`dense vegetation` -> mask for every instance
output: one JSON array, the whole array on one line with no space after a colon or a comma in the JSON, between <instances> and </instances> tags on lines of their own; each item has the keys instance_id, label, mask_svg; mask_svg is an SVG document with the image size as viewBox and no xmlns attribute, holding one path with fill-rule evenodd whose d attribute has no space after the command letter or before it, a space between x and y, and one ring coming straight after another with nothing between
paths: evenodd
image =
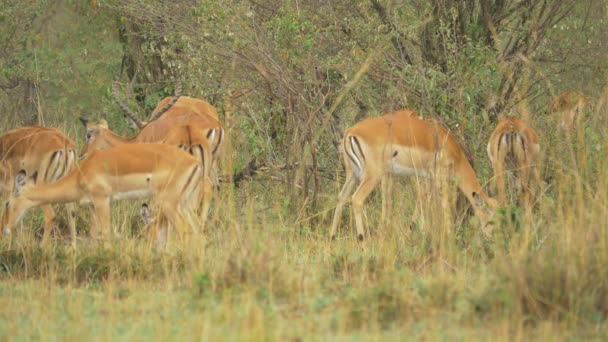
<instances>
[{"instance_id":1,"label":"dense vegetation","mask_svg":"<svg viewBox=\"0 0 608 342\"><path fill-rule=\"evenodd\" d=\"M550 339L607 338L608 294L608 153L606 109L608 70L608 5L600 0L328 1L231 1L62 0L10 1L0 4L0 132L16 127L37 124L59 127L81 145L83 132L77 117L106 118L114 130L126 135L133 133L111 96L111 84L116 79L130 107L145 119L161 98L173 93L176 76L184 83L184 94L205 99L217 107L229 138L220 167L224 181L214 201L207 233L162 253L151 249L138 233L137 202L126 202L113 205L114 238L109 247L87 243L89 215L84 206L79 212L79 245L75 251L64 244L65 224L59 219L54 246L44 250L37 247L42 216L36 211L26 217L17 238L0 242L0 335L27 338L109 338L319 339L334 336L373 338ZM443 122L466 148L484 185L492 178L484 146L498 118L509 114L525 118L541 136L543 190L532 209L511 205L497 211L492 236L480 234L477 219L437 212L433 203L423 203L425 214L413 231L409 225L417 195L415 181L396 181L390 222L379 226L380 196L371 196L366 212L371 235L365 244L355 242L354 223L347 209L337 241L328 242L328 228L344 174L338 147L343 130L362 118L406 107ZM593 101L576 130L567 134L557 129L557 118L546 113L549 99L570 89L582 89Z\"/></svg>"}]
</instances>

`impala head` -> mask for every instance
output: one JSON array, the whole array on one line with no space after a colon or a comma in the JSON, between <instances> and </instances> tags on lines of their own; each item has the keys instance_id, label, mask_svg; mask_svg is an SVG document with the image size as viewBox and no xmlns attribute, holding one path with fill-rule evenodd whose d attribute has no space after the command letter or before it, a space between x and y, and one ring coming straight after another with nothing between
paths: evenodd
<instances>
[{"instance_id":1,"label":"impala head","mask_svg":"<svg viewBox=\"0 0 608 342\"><path fill-rule=\"evenodd\" d=\"M81 160L88 155L92 151L99 149L105 149L111 146L106 143L100 136L103 130L108 130L108 126L107 121L102 119L97 121L88 120L84 118L80 118L80 120L83 125L85 129L85 143L82 149L80 155Z\"/></svg>"},{"instance_id":2,"label":"impala head","mask_svg":"<svg viewBox=\"0 0 608 342\"><path fill-rule=\"evenodd\" d=\"M29 178L25 170L21 170L15 175L13 190L9 198L4 204L4 213L2 219L3 235L10 236L12 228L19 220L27 209L31 208L31 202L23 196L23 193L36 183L37 173L35 173Z\"/></svg>"},{"instance_id":3,"label":"impala head","mask_svg":"<svg viewBox=\"0 0 608 342\"><path fill-rule=\"evenodd\" d=\"M473 192L474 203L474 209L476 214L479 218L481 222L482 228L485 230L487 226L492 224L491 221L495 213L495 211L499 206L499 202L495 199L488 196L484 193Z\"/></svg>"}]
</instances>

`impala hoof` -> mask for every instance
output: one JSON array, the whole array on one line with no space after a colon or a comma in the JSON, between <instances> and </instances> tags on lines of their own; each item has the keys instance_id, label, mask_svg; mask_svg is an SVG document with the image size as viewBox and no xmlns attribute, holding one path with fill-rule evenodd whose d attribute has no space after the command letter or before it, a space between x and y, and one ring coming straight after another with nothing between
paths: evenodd
<instances>
[{"instance_id":1,"label":"impala hoof","mask_svg":"<svg viewBox=\"0 0 608 342\"><path fill-rule=\"evenodd\" d=\"M365 239L364 238L363 234L359 234L357 238L359 242L361 242Z\"/></svg>"}]
</instances>

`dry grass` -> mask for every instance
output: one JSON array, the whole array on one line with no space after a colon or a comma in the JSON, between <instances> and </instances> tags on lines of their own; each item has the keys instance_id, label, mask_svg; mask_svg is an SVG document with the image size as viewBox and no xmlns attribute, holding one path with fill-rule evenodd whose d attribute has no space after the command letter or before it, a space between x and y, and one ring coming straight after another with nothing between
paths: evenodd
<instances>
[{"instance_id":1,"label":"dry grass","mask_svg":"<svg viewBox=\"0 0 608 342\"><path fill-rule=\"evenodd\" d=\"M186 244L175 243L167 252L156 252L130 231L136 204L117 204L113 215L117 232L109 247L101 247L81 241L77 250L71 250L58 241L51 250L39 250L30 226L40 226L35 217L26 222L17 240L0 245L0 308L0 335L31 339L121 339L168 338L240 340L351 338L401 340L405 337L432 339L583 339L608 337L606 322L608 314L608 207L608 144L599 129L589 128L577 140L561 147L572 153L547 153L551 177L548 188L530 213L516 208L503 208L495 218L497 227L489 239L478 232L475 219L461 225L429 210L418 229L411 231L408 224L412 208L401 204L412 203L411 183L396 184L392 219L386 226L373 228L371 236L363 246L355 241L352 220L347 217L336 242L327 242L327 230L335 195L328 191L325 210L317 221L307 220L299 224L281 201L283 188L269 180L252 181L236 191L224 186L218 197L206 237L193 236ZM372 228L379 219L379 196L372 196L367 212ZM603 119L599 116L588 119L596 128ZM81 235L85 235L87 215L82 215Z\"/></svg>"}]
</instances>

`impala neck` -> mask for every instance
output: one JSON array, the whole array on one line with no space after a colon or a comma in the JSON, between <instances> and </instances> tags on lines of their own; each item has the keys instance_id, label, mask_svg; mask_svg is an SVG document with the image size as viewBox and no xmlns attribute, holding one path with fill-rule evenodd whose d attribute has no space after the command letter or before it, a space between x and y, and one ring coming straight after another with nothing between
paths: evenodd
<instances>
[{"instance_id":1,"label":"impala neck","mask_svg":"<svg viewBox=\"0 0 608 342\"><path fill-rule=\"evenodd\" d=\"M108 147L113 147L118 145L132 143L136 141L137 135L130 137L126 138L119 135L108 129L101 129L100 133L97 139L102 139L103 141L102 143Z\"/></svg>"},{"instance_id":2,"label":"impala neck","mask_svg":"<svg viewBox=\"0 0 608 342\"><path fill-rule=\"evenodd\" d=\"M47 204L64 203L77 202L82 198L79 189L78 179L80 178L80 172L77 168L56 182L50 183L37 184L26 190L20 195L19 199L23 198L25 200L29 203L28 208L34 207Z\"/></svg>"},{"instance_id":3,"label":"impala neck","mask_svg":"<svg viewBox=\"0 0 608 342\"><path fill-rule=\"evenodd\" d=\"M476 202L474 198L473 193L478 193L485 203L492 206L493 202L484 190L479 182L475 172L469 162L463 157L464 159L457 168L457 175L460 179L459 187L472 204L475 209L476 205Z\"/></svg>"},{"instance_id":4,"label":"impala neck","mask_svg":"<svg viewBox=\"0 0 608 342\"><path fill-rule=\"evenodd\" d=\"M81 198L78 181L80 174L80 170L73 170L71 173L57 181L52 183L37 184L26 189L23 192L19 197L15 198L12 204L12 210L5 210L4 216L2 220L4 228L3 233L10 233L10 229L22 216L25 212L31 208L47 204L78 202Z\"/></svg>"}]
</instances>

